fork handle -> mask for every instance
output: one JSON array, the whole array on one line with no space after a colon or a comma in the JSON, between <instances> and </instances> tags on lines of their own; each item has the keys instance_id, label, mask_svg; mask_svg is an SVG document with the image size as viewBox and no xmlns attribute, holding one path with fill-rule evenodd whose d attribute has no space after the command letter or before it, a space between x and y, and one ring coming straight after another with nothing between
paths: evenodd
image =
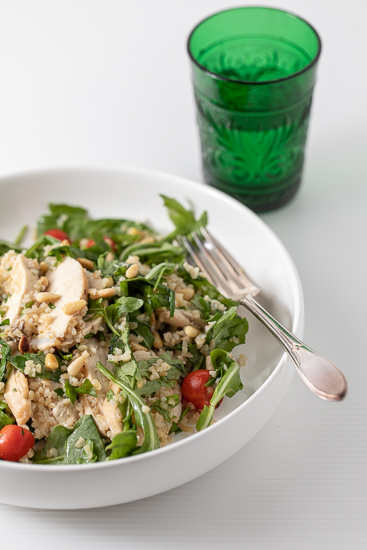
<instances>
[{"instance_id":1,"label":"fork handle","mask_svg":"<svg viewBox=\"0 0 367 550\"><path fill-rule=\"evenodd\" d=\"M278 341L291 358L296 367L298 373L304 383L310 391L320 398L325 400L338 401L343 399L347 392L347 382L342 372L331 362L310 348L290 332L282 325L253 298L249 295L239 300L240 304L247 308L273 335Z\"/></svg>"}]
</instances>

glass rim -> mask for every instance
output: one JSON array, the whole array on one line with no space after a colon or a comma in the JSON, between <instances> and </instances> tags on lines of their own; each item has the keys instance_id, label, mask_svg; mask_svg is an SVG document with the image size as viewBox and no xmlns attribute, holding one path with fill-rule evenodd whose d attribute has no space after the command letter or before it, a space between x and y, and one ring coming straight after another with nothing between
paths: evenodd
<instances>
[{"instance_id":1,"label":"glass rim","mask_svg":"<svg viewBox=\"0 0 367 550\"><path fill-rule=\"evenodd\" d=\"M294 13L287 10L265 6L240 6L217 11L206 17L197 23L190 33L187 42L187 48L188 54L192 62L201 70L211 77L218 80L234 84L249 85L265 85L274 84L292 79L308 71L318 60L321 54L322 44L320 36L314 26L310 24L307 20ZM197 60L191 51L190 42L195 31L206 21L222 13L238 10L245 10L247 9L270 10L286 14L296 18L306 24L313 32L316 37L318 44L317 52L312 61L300 70L287 76L272 80L259 81L235 79L222 76L208 69Z\"/></svg>"}]
</instances>

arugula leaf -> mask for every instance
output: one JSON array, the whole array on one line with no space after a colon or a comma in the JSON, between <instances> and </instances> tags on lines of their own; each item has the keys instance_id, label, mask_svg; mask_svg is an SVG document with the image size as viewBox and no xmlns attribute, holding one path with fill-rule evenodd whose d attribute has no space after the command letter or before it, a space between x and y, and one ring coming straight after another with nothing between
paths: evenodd
<instances>
[{"instance_id":1,"label":"arugula leaf","mask_svg":"<svg viewBox=\"0 0 367 550\"><path fill-rule=\"evenodd\" d=\"M128 384L117 378L101 363L97 361L97 368L111 381L120 387L129 400L134 410L136 423L143 429L144 435L144 440L143 445L133 452L132 454L139 454L159 448L160 444L155 424L150 413L144 413L142 409L145 405L144 401L141 398Z\"/></svg>"},{"instance_id":2,"label":"arugula leaf","mask_svg":"<svg viewBox=\"0 0 367 550\"><path fill-rule=\"evenodd\" d=\"M58 425L53 428L47 440L46 444L44 448L36 452L33 459L33 462L38 463L46 463L59 462L64 460L65 456L65 449L66 441L73 431L73 428L67 428L61 425ZM51 449L56 449L58 453L57 457L50 459L47 456L47 452Z\"/></svg>"},{"instance_id":3,"label":"arugula leaf","mask_svg":"<svg viewBox=\"0 0 367 550\"><path fill-rule=\"evenodd\" d=\"M220 349L216 349L211 352L210 356L213 367L216 371L220 369L225 372L216 388L210 401L210 406L205 405L203 410L200 415L196 428L199 431L207 427L211 424L215 410L215 407L224 396L231 397L243 388L240 376L240 371L239 366L236 361L232 359L226 351Z\"/></svg>"},{"instance_id":4,"label":"arugula leaf","mask_svg":"<svg viewBox=\"0 0 367 550\"><path fill-rule=\"evenodd\" d=\"M53 381L58 382L62 373L62 372L59 368L54 370L48 370L45 366L45 354L42 352L36 353L38 354L27 353L17 356L13 356L9 358L9 362L17 369L24 373L27 361L31 360L37 365L41 365L41 371L35 373L34 377L48 379Z\"/></svg>"},{"instance_id":5,"label":"arugula leaf","mask_svg":"<svg viewBox=\"0 0 367 550\"><path fill-rule=\"evenodd\" d=\"M245 342L245 337L248 330L248 322L246 318L241 318L237 316L237 307L233 306L229 310L222 314L222 312L217 312L209 321L213 324L207 332L206 340L209 344L213 340L215 340L215 346L229 352L237 345Z\"/></svg>"},{"instance_id":6,"label":"arugula leaf","mask_svg":"<svg viewBox=\"0 0 367 550\"><path fill-rule=\"evenodd\" d=\"M171 422L171 420L169 410L162 407L161 400L158 400L152 404L151 407L151 408L156 410L167 422Z\"/></svg>"},{"instance_id":7,"label":"arugula leaf","mask_svg":"<svg viewBox=\"0 0 367 550\"><path fill-rule=\"evenodd\" d=\"M137 328L130 331L135 335L140 336L144 339L139 343L148 349L151 349L152 346L154 341L154 337L151 332L150 329L149 325L145 323L138 323L138 324Z\"/></svg>"},{"instance_id":8,"label":"arugula leaf","mask_svg":"<svg viewBox=\"0 0 367 550\"><path fill-rule=\"evenodd\" d=\"M0 431L5 425L9 425L15 423L15 419L4 412L2 411L7 408L7 404L4 402L0 400Z\"/></svg>"},{"instance_id":9,"label":"arugula leaf","mask_svg":"<svg viewBox=\"0 0 367 550\"><path fill-rule=\"evenodd\" d=\"M77 387L71 385L67 379L65 382L65 393L72 403L74 404L79 394L88 394L94 397L98 397L96 391L94 387L89 379L85 379L81 386Z\"/></svg>"},{"instance_id":10,"label":"arugula leaf","mask_svg":"<svg viewBox=\"0 0 367 550\"><path fill-rule=\"evenodd\" d=\"M132 429L128 429L116 435L112 440L110 444L106 447L106 451L111 451L111 453L107 460L113 460L123 458L127 456L130 456L137 447L137 434L136 430Z\"/></svg>"},{"instance_id":11,"label":"arugula leaf","mask_svg":"<svg viewBox=\"0 0 367 550\"><path fill-rule=\"evenodd\" d=\"M22 248L13 243L8 242L3 240L0 240L0 256L1 256L10 250L14 250L16 253L20 253L22 250Z\"/></svg>"},{"instance_id":12,"label":"arugula leaf","mask_svg":"<svg viewBox=\"0 0 367 550\"><path fill-rule=\"evenodd\" d=\"M190 233L207 225L208 221L206 212L205 211L197 221L195 218L193 212L186 209L176 200L168 197L164 195L160 195L163 199L165 207L167 208L169 217L175 226L175 230L166 237L165 240L171 240L178 235L187 235Z\"/></svg>"},{"instance_id":13,"label":"arugula leaf","mask_svg":"<svg viewBox=\"0 0 367 550\"><path fill-rule=\"evenodd\" d=\"M92 302L89 308L89 312L91 315L88 320L92 319L99 316L103 317L106 323L114 334L118 336L121 335L114 326L122 316L136 311L142 307L144 303L140 298L121 296L112 304L104 308L102 305L103 299L99 299Z\"/></svg>"},{"instance_id":14,"label":"arugula leaf","mask_svg":"<svg viewBox=\"0 0 367 550\"><path fill-rule=\"evenodd\" d=\"M156 279L154 286L154 290L156 289L164 273L167 272L170 274L174 272L174 269L176 264L172 263L164 262L153 267L151 270L145 277L146 280L149 281L153 279Z\"/></svg>"},{"instance_id":15,"label":"arugula leaf","mask_svg":"<svg viewBox=\"0 0 367 550\"><path fill-rule=\"evenodd\" d=\"M145 284L142 289L145 311L150 315L154 310L163 307L167 307L170 311L170 316L173 317L175 309L175 294L173 290L164 285L159 284L156 288L149 284Z\"/></svg>"},{"instance_id":16,"label":"arugula leaf","mask_svg":"<svg viewBox=\"0 0 367 550\"><path fill-rule=\"evenodd\" d=\"M78 464L99 461L97 462L105 461L107 457L102 439L91 415L85 415L76 422L73 428L69 429L58 424L51 432L44 448L36 453L33 460L35 463L48 464ZM56 449L59 455L54 458L48 458L46 452L51 449ZM92 453L92 459L89 458L83 448L86 444L90 445ZM75 445L81 437L86 442L80 447Z\"/></svg>"},{"instance_id":17,"label":"arugula leaf","mask_svg":"<svg viewBox=\"0 0 367 550\"><path fill-rule=\"evenodd\" d=\"M9 361L11 353L11 349L9 345L7 343L0 339L0 358L1 356L0 363L0 382L2 381L5 375L7 362Z\"/></svg>"},{"instance_id":18,"label":"arugula leaf","mask_svg":"<svg viewBox=\"0 0 367 550\"><path fill-rule=\"evenodd\" d=\"M105 447L92 416L90 415L85 415L77 421L73 428L73 432L67 439L65 447L65 464L77 464L91 462L100 462L106 460L107 456L105 451ZM92 460L89 459L82 447L78 449L75 445L81 436L87 444L93 442L92 450L93 456Z\"/></svg>"},{"instance_id":19,"label":"arugula leaf","mask_svg":"<svg viewBox=\"0 0 367 550\"><path fill-rule=\"evenodd\" d=\"M131 255L138 255L141 262L150 265L155 265L164 262L168 262L179 263L184 259L186 255L183 248L168 242L160 241L148 244L142 243L135 243L125 248L120 256L120 261L125 261Z\"/></svg>"}]
</instances>

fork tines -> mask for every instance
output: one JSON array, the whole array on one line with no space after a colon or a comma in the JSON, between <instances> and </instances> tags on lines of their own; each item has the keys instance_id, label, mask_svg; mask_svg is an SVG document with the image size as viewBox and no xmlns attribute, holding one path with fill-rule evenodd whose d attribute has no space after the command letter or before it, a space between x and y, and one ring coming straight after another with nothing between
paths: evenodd
<instances>
[{"instance_id":1,"label":"fork tines","mask_svg":"<svg viewBox=\"0 0 367 550\"><path fill-rule=\"evenodd\" d=\"M238 298L242 296L249 295L254 296L260 292L259 288L252 282L243 269L229 253L224 248L206 229L202 227L197 231L191 233L189 237L181 237L181 242L186 249L193 262L206 274L208 278L218 289L223 294L229 297Z\"/></svg>"}]
</instances>

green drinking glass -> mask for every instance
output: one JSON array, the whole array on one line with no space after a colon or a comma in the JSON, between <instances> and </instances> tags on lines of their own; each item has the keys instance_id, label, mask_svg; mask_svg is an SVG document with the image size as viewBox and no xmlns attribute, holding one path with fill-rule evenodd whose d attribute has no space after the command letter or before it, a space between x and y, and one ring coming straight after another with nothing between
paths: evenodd
<instances>
[{"instance_id":1,"label":"green drinking glass","mask_svg":"<svg viewBox=\"0 0 367 550\"><path fill-rule=\"evenodd\" d=\"M202 152L204 176L207 183L231 195L255 211L271 210L285 204L294 196L300 185L304 158L304 153L317 65L321 49L321 41L315 29L300 17L278 9L258 7L240 7L216 13L198 24L191 33L188 40L188 51L190 55Z\"/></svg>"}]
</instances>

